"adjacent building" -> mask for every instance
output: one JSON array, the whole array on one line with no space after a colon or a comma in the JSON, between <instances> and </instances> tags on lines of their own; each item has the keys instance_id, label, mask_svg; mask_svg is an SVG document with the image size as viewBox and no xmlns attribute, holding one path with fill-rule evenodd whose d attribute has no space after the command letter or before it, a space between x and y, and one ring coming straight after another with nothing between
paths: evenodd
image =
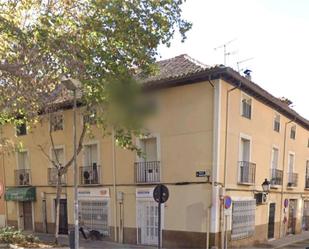
<instances>
[{"instance_id":1,"label":"adjacent building","mask_svg":"<svg viewBox=\"0 0 309 249\"><path fill-rule=\"evenodd\" d=\"M134 152L124 150L114 146L113 137L103 137L99 129L93 124L93 135L85 139L82 152L78 155L79 177L79 212L85 228L100 231L105 238L134 244L154 245L158 242L158 206L152 197L155 185L162 182L169 188L170 198L161 208L163 246L167 248L206 248L208 244L220 247L225 243L236 246L252 244L301 232L309 228L309 129L309 121L299 115L289 107L289 101L277 98L231 68L219 65L211 67L198 62L187 55L181 55L174 58L158 62L159 74L144 81L145 93L154 100L157 112L147 123L150 134L147 138L135 140L146 156L140 159ZM23 143L23 150L4 156L0 164L5 170L7 217L8 223L22 229L50 233L54 231L55 215L55 173L42 148L52 157L56 156L64 163L73 155L72 138L73 113L69 104L59 108L52 120L44 119L29 132L26 127L2 127L5 135ZM73 221L73 172L71 167L63 179L61 203L60 233L67 233ZM48 132L51 124L57 151L52 153ZM80 132L84 118L78 113L78 132ZM270 190L264 193L261 184L270 182Z\"/></svg>"}]
</instances>

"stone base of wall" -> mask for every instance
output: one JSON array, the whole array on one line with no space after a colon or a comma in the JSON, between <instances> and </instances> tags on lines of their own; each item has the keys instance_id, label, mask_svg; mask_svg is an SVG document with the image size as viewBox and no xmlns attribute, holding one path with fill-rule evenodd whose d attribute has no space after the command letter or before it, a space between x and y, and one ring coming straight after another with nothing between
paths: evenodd
<instances>
[{"instance_id":1,"label":"stone base of wall","mask_svg":"<svg viewBox=\"0 0 309 249\"><path fill-rule=\"evenodd\" d=\"M5 215L0 215L0 228L5 226Z\"/></svg>"},{"instance_id":2,"label":"stone base of wall","mask_svg":"<svg viewBox=\"0 0 309 249\"><path fill-rule=\"evenodd\" d=\"M7 223L8 221L8 226L18 228L18 224L17 220L8 220Z\"/></svg>"}]
</instances>

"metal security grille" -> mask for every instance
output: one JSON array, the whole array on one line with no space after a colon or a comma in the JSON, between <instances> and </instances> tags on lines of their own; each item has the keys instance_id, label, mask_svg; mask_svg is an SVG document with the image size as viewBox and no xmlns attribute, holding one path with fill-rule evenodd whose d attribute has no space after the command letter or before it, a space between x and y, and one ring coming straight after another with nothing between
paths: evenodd
<instances>
[{"instance_id":1,"label":"metal security grille","mask_svg":"<svg viewBox=\"0 0 309 249\"><path fill-rule=\"evenodd\" d=\"M81 225L90 230L95 230L100 232L104 235L107 236L109 235L108 214L108 200L81 200L79 203L79 213L80 221Z\"/></svg>"},{"instance_id":2,"label":"metal security grille","mask_svg":"<svg viewBox=\"0 0 309 249\"><path fill-rule=\"evenodd\" d=\"M253 235L255 230L255 216L256 204L256 200L252 199L254 200L249 200L233 201L232 216L232 231L231 238L234 240L241 239L249 237Z\"/></svg>"}]
</instances>

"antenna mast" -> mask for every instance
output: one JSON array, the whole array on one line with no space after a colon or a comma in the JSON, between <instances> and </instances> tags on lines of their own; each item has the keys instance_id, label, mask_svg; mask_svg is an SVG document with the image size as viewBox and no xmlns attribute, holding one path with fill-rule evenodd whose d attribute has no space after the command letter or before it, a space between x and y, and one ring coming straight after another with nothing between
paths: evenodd
<instances>
[{"instance_id":1,"label":"antenna mast","mask_svg":"<svg viewBox=\"0 0 309 249\"><path fill-rule=\"evenodd\" d=\"M215 51L219 49L223 48L224 61L224 65L226 65L226 61L227 57L228 56L232 54L236 53L236 51L231 52L227 52L227 45L228 45L236 40L236 38L234 39L229 41L213 49L215 50Z\"/></svg>"},{"instance_id":2,"label":"antenna mast","mask_svg":"<svg viewBox=\"0 0 309 249\"><path fill-rule=\"evenodd\" d=\"M237 62L237 69L239 73L241 69L240 68L240 64L242 64L243 63L251 60L255 58L252 57L245 59Z\"/></svg>"}]
</instances>

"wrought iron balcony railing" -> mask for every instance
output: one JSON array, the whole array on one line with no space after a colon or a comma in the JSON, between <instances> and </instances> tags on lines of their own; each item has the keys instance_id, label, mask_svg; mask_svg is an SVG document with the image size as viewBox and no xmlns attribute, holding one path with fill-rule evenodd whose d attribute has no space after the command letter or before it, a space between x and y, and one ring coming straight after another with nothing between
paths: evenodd
<instances>
[{"instance_id":1,"label":"wrought iron balcony railing","mask_svg":"<svg viewBox=\"0 0 309 249\"><path fill-rule=\"evenodd\" d=\"M15 170L15 182L16 186L24 186L31 185L31 170L29 169L17 169L19 170Z\"/></svg>"},{"instance_id":2,"label":"wrought iron balcony railing","mask_svg":"<svg viewBox=\"0 0 309 249\"><path fill-rule=\"evenodd\" d=\"M254 184L255 182L256 164L251 162L245 161L240 161L238 162L239 166L239 183L244 184Z\"/></svg>"},{"instance_id":3,"label":"wrought iron balcony railing","mask_svg":"<svg viewBox=\"0 0 309 249\"><path fill-rule=\"evenodd\" d=\"M144 162L135 162L135 182L138 183L153 183L160 182L160 161L146 161Z\"/></svg>"},{"instance_id":4,"label":"wrought iron balcony railing","mask_svg":"<svg viewBox=\"0 0 309 249\"><path fill-rule=\"evenodd\" d=\"M271 176L270 181L271 185L282 185L283 181L283 171L278 169L271 169Z\"/></svg>"},{"instance_id":5,"label":"wrought iron balcony railing","mask_svg":"<svg viewBox=\"0 0 309 249\"><path fill-rule=\"evenodd\" d=\"M288 181L287 186L290 187L297 187L298 181L298 174L296 173L288 173Z\"/></svg>"},{"instance_id":6,"label":"wrought iron balcony railing","mask_svg":"<svg viewBox=\"0 0 309 249\"><path fill-rule=\"evenodd\" d=\"M57 177L58 179L57 174L58 170L55 168L48 168L48 184L51 185L57 185ZM66 184L66 176L64 175L62 175L61 180L61 184L64 185Z\"/></svg>"},{"instance_id":7,"label":"wrought iron balcony railing","mask_svg":"<svg viewBox=\"0 0 309 249\"><path fill-rule=\"evenodd\" d=\"M101 168L102 167L94 163L92 166L86 166L80 167L80 183L81 185L85 185L100 184Z\"/></svg>"}]
</instances>

